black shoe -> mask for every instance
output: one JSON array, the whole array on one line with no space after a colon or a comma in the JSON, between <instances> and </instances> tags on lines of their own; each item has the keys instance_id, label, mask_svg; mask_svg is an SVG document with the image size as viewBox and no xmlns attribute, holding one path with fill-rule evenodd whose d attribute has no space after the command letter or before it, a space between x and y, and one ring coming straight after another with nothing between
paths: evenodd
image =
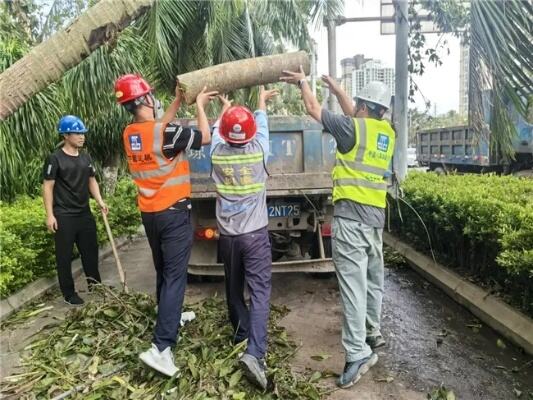
<instances>
[{"instance_id":1,"label":"black shoe","mask_svg":"<svg viewBox=\"0 0 533 400\"><path fill-rule=\"evenodd\" d=\"M74 293L74 294L64 299L65 303L66 303L73 306L80 306L84 304L84 300L82 298L81 299L77 293Z\"/></svg>"},{"instance_id":2,"label":"black shoe","mask_svg":"<svg viewBox=\"0 0 533 400\"><path fill-rule=\"evenodd\" d=\"M373 350L380 347L385 346L386 342L382 336L383 335L378 335L376 336L367 336L366 338L366 342L371 348Z\"/></svg>"}]
</instances>

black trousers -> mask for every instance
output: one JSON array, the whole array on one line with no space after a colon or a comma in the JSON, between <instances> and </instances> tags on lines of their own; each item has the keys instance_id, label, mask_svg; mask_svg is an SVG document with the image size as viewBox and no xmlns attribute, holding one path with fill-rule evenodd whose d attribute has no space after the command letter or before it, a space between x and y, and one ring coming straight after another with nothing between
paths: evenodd
<instances>
[{"instance_id":1,"label":"black trousers","mask_svg":"<svg viewBox=\"0 0 533 400\"><path fill-rule=\"evenodd\" d=\"M158 307L158 313L153 338L153 342L161 352L167 347L174 347L176 343L187 280L187 269L192 247L193 234L189 210L168 209L158 212L149 213L145 212L141 213L142 220L151 249L156 273L156 292Z\"/></svg>"},{"instance_id":2,"label":"black trousers","mask_svg":"<svg viewBox=\"0 0 533 400\"><path fill-rule=\"evenodd\" d=\"M55 234L55 250L58 278L61 291L64 297L68 298L75 293L75 288L72 273L71 263L73 254L73 246L76 245L81 256L82 264L89 286L93 283L102 281L98 269L98 247L96 225L94 218L91 214L78 216L56 216L58 228Z\"/></svg>"}]
</instances>

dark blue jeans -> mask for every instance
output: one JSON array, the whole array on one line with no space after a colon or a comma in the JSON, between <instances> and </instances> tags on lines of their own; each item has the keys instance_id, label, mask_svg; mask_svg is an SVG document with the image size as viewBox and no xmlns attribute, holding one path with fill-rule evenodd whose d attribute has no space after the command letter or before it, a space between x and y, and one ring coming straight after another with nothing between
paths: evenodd
<instances>
[{"instance_id":1,"label":"dark blue jeans","mask_svg":"<svg viewBox=\"0 0 533 400\"><path fill-rule=\"evenodd\" d=\"M161 352L168 346L172 347L176 345L176 341L184 298L187 279L187 268L190 256L193 237L192 226L190 220L190 211L186 210L167 210L151 213L141 213L143 223L151 249L156 273L156 291L158 307L158 314L153 338L153 342Z\"/></svg>"},{"instance_id":2,"label":"dark blue jeans","mask_svg":"<svg viewBox=\"0 0 533 400\"><path fill-rule=\"evenodd\" d=\"M271 288L271 277L272 271L271 248L267 227L259 230L238 236L228 236L222 235L219 240L220 252L225 268L225 278L226 296L230 319L235 332L235 342L239 342L248 338L248 346L246 352L258 358L263 358L266 352L267 344L267 333ZM246 282L250 295L250 308L248 309L244 299L244 286Z\"/></svg>"}]
</instances>

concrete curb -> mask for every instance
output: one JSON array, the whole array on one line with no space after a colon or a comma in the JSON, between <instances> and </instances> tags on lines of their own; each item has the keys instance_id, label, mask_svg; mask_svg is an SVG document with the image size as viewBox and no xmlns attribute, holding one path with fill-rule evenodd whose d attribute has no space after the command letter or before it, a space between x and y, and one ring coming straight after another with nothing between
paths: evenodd
<instances>
[{"instance_id":1,"label":"concrete curb","mask_svg":"<svg viewBox=\"0 0 533 400\"><path fill-rule=\"evenodd\" d=\"M46 278L41 278L29 284L17 292L7 298L0 301L0 321L3 320L26 304L53 288L58 286L58 281L56 276L52 277ZM81 259L78 258L72 261L72 271L74 279L75 279L81 275L82 271ZM99 250L99 262L111 255L112 255L112 249L109 243ZM115 242L117 249L122 247L131 240L127 238L120 238Z\"/></svg>"},{"instance_id":2,"label":"concrete curb","mask_svg":"<svg viewBox=\"0 0 533 400\"><path fill-rule=\"evenodd\" d=\"M487 292L478 286L469 282L451 270L433 261L433 259L418 252L389 233L384 231L383 235L384 243L404 256L412 267L416 271L429 281L440 288L458 303L464 306L485 323L511 341L524 349L528 354L533 355L533 320Z\"/></svg>"}]
</instances>

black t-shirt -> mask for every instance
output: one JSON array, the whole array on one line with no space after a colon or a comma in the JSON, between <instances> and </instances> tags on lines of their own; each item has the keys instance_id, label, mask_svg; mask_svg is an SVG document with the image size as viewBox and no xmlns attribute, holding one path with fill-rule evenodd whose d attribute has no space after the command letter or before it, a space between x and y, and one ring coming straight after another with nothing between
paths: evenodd
<instances>
[{"instance_id":1,"label":"black t-shirt","mask_svg":"<svg viewBox=\"0 0 533 400\"><path fill-rule=\"evenodd\" d=\"M72 216L77 215L84 215L90 213L89 202L89 178L95 176L95 171L92 165L92 160L88 153L80 152L78 156L72 156L65 153L62 149L58 149L53 153L49 155L44 165L43 172L43 180L55 180L53 195L53 207L54 215Z\"/></svg>"}]
</instances>

